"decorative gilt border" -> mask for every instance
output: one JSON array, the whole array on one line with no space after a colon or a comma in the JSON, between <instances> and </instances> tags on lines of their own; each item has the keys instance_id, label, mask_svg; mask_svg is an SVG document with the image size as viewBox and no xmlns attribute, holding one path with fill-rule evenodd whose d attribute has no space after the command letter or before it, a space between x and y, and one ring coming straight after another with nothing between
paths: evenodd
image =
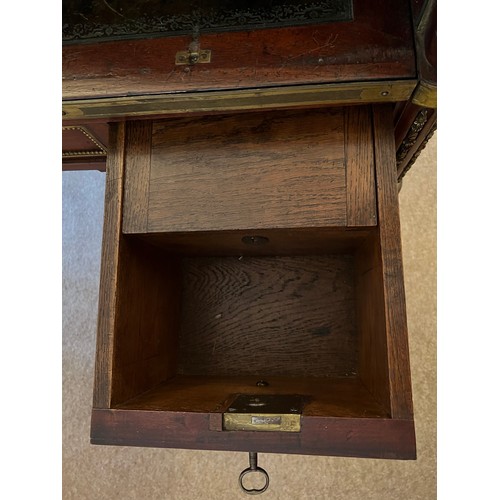
<instances>
[{"instance_id":1,"label":"decorative gilt border","mask_svg":"<svg viewBox=\"0 0 500 500\"><path fill-rule=\"evenodd\" d=\"M428 109L421 109L418 113L414 120L410 129L398 149L396 159L396 163L398 167L403 163L407 156L410 150L414 147L421 132L425 126L428 120Z\"/></svg>"},{"instance_id":2,"label":"decorative gilt border","mask_svg":"<svg viewBox=\"0 0 500 500\"><path fill-rule=\"evenodd\" d=\"M418 158L422 151L426 146L428 142L432 137L437 129L437 122L431 128L424 139L419 146L412 157L399 176L398 181L401 182L403 178L413 165Z\"/></svg>"},{"instance_id":3,"label":"decorative gilt border","mask_svg":"<svg viewBox=\"0 0 500 500\"><path fill-rule=\"evenodd\" d=\"M408 159L408 160L402 171L398 174L398 181L400 185L403 178L413 165L437 129L437 122L433 123L431 127L426 130L424 139L421 141L411 157L407 157L422 136L422 134L427 125L430 120L435 120L434 114L432 109L422 108L417 114L408 132L397 151L396 158L396 163L398 171L401 165Z\"/></svg>"},{"instance_id":4,"label":"decorative gilt border","mask_svg":"<svg viewBox=\"0 0 500 500\"><path fill-rule=\"evenodd\" d=\"M73 159L85 157L107 157L107 151L105 146L84 126L63 126L61 130L77 130L83 133L91 142L95 144L98 150L88 151L63 151L62 154L63 159Z\"/></svg>"},{"instance_id":5,"label":"decorative gilt border","mask_svg":"<svg viewBox=\"0 0 500 500\"><path fill-rule=\"evenodd\" d=\"M321 0L313 2L291 5L284 2L259 9L248 5L244 8L236 9L201 9L202 2L194 2L191 13L172 14L168 12L168 8L164 9L165 15L155 16L143 8L140 17L131 17L126 11L124 17L108 5L111 10L120 15L121 19L115 16L115 22L100 22L100 18L90 13L90 21L80 13L79 22L73 23L63 15L62 41L67 44L71 43L129 39L159 36L177 36L190 34L194 32L213 33L283 27L343 21L350 21L353 17L352 0Z\"/></svg>"}]
</instances>

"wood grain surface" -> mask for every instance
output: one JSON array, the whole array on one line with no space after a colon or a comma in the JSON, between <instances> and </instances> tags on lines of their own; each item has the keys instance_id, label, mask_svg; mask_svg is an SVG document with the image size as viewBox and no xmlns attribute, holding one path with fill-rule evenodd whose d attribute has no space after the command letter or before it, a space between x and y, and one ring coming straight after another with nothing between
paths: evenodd
<instances>
[{"instance_id":1,"label":"wood grain surface","mask_svg":"<svg viewBox=\"0 0 500 500\"><path fill-rule=\"evenodd\" d=\"M126 132L124 123L110 125L110 151L107 171L101 269L95 372L94 408L107 408L141 393L175 373L177 326L180 315L180 295L178 291L180 284L179 266L174 258L164 259L163 253L153 246L124 237L122 233L122 205L124 186L124 173Z\"/></svg>"},{"instance_id":2,"label":"wood grain surface","mask_svg":"<svg viewBox=\"0 0 500 500\"><path fill-rule=\"evenodd\" d=\"M341 226L346 224L344 145L344 127L342 110L310 110L306 112L263 113L158 122L153 125L148 226L148 232L221 230L250 228L257 229L282 227Z\"/></svg>"},{"instance_id":3,"label":"wood grain surface","mask_svg":"<svg viewBox=\"0 0 500 500\"><path fill-rule=\"evenodd\" d=\"M398 419L413 419L413 414L406 311L400 229L396 159L392 118L393 111L391 106L373 106L374 140L379 229L379 240L385 304L385 315L391 407L391 417Z\"/></svg>"},{"instance_id":4,"label":"wood grain surface","mask_svg":"<svg viewBox=\"0 0 500 500\"><path fill-rule=\"evenodd\" d=\"M122 237L121 252L117 290L119 308L114 330L113 378L111 404L118 404L141 393L175 374L177 358L177 342L180 319L180 268L178 260L174 258L166 259L160 250L143 242Z\"/></svg>"},{"instance_id":5,"label":"wood grain surface","mask_svg":"<svg viewBox=\"0 0 500 500\"><path fill-rule=\"evenodd\" d=\"M102 262L92 436L93 443L335 455L415 459L415 448L400 236L392 106L374 106L371 127L366 109L298 112L213 117L123 124L111 126ZM293 435L216 431L224 403L232 393L266 391L253 385L264 377L278 393L304 393L311 398L303 416L301 432ZM270 238L263 246L243 244L248 228L252 235ZM378 226L371 226L375 184ZM122 234L121 220L135 234ZM365 146L373 138L373 159ZM127 214L121 214L124 195Z\"/></svg>"},{"instance_id":6,"label":"wood grain surface","mask_svg":"<svg viewBox=\"0 0 500 500\"><path fill-rule=\"evenodd\" d=\"M163 249L166 255L199 256L272 256L311 255L326 255L334 253L353 253L374 228L352 228L324 227L320 228L267 229L254 230L189 232L151 233L135 236ZM253 235L267 238L267 243L258 245L250 245L243 242L243 237Z\"/></svg>"},{"instance_id":7,"label":"wood grain surface","mask_svg":"<svg viewBox=\"0 0 500 500\"><path fill-rule=\"evenodd\" d=\"M116 317L118 313L117 296L118 270L120 254L123 186L124 170L125 124L111 124L109 132L109 140L110 148L107 161L106 186L105 196L102 250L101 257L101 269L99 295L99 303L97 325L94 392L93 397L93 408L109 408L111 403L112 365Z\"/></svg>"},{"instance_id":8,"label":"wood grain surface","mask_svg":"<svg viewBox=\"0 0 500 500\"><path fill-rule=\"evenodd\" d=\"M373 156L373 141L371 117L371 111L369 107L352 106L345 108L345 154L347 185L347 226L373 226L377 224L374 163Z\"/></svg>"},{"instance_id":9,"label":"wood grain surface","mask_svg":"<svg viewBox=\"0 0 500 500\"><path fill-rule=\"evenodd\" d=\"M147 232L148 212L149 181L151 154L151 145L152 123L148 121L130 121L127 123L126 156L126 171L123 214L123 233L129 232L131 228L138 232Z\"/></svg>"},{"instance_id":10,"label":"wood grain surface","mask_svg":"<svg viewBox=\"0 0 500 500\"><path fill-rule=\"evenodd\" d=\"M206 413L121 410L120 409L106 410L95 409L92 413L91 434L91 443L130 446L220 450L251 451L277 453L355 457L411 460L416 458L415 435L413 421L378 418L345 418L302 416L300 433L279 432L275 433L263 432L226 431L222 432L210 430L210 419L213 414Z\"/></svg>"},{"instance_id":11,"label":"wood grain surface","mask_svg":"<svg viewBox=\"0 0 500 500\"><path fill-rule=\"evenodd\" d=\"M356 315L359 334L359 358L358 373L360 378L380 404L389 412L391 407L387 347L385 310L383 276L381 262L378 228L376 228L357 250L355 254L356 304Z\"/></svg>"},{"instance_id":12,"label":"wood grain surface","mask_svg":"<svg viewBox=\"0 0 500 500\"><path fill-rule=\"evenodd\" d=\"M200 258L183 260L182 315L178 373L204 375L235 375L250 374L263 377L271 375L294 376L352 376L357 370L358 341L356 335L354 311L355 307L353 257L348 254L316 257L304 256L290 257Z\"/></svg>"},{"instance_id":13,"label":"wood grain surface","mask_svg":"<svg viewBox=\"0 0 500 500\"><path fill-rule=\"evenodd\" d=\"M387 418L389 415L376 400L357 377L289 377L271 376L264 379L270 384L266 387L257 387L256 383L261 378L234 374L229 376L194 376L180 375L116 407L118 409L141 410L206 412L207 413L226 412L235 394L296 394L305 396L307 401L302 414L306 416L327 416L347 418Z\"/></svg>"}]
</instances>

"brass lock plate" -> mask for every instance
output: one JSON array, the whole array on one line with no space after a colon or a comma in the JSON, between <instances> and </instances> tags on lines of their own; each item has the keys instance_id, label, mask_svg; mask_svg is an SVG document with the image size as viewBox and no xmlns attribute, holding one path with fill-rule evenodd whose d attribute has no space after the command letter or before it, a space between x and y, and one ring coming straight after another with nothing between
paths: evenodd
<instances>
[{"instance_id":1,"label":"brass lock plate","mask_svg":"<svg viewBox=\"0 0 500 500\"><path fill-rule=\"evenodd\" d=\"M223 416L223 428L227 431L257 431L300 432L301 426L301 416L306 399L303 395L274 395L260 394L256 395L240 394L235 397Z\"/></svg>"},{"instance_id":2,"label":"brass lock plate","mask_svg":"<svg viewBox=\"0 0 500 500\"><path fill-rule=\"evenodd\" d=\"M176 53L175 62L176 65L191 65L201 63L211 63L211 50L205 49L200 50L193 50L180 51Z\"/></svg>"}]
</instances>

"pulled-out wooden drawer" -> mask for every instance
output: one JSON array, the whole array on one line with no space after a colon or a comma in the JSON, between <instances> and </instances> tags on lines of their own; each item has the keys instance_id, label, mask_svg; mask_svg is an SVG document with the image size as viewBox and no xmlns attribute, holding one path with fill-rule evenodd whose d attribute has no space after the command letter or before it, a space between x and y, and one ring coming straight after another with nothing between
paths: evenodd
<instances>
[{"instance_id":1,"label":"pulled-out wooden drawer","mask_svg":"<svg viewBox=\"0 0 500 500\"><path fill-rule=\"evenodd\" d=\"M412 407L391 106L374 106L181 119L122 123L111 126L108 163L94 401L91 431L93 443L411 459L416 457ZM280 401L285 410L264 411L264 401ZM244 399L256 407L247 410L234 402Z\"/></svg>"}]
</instances>

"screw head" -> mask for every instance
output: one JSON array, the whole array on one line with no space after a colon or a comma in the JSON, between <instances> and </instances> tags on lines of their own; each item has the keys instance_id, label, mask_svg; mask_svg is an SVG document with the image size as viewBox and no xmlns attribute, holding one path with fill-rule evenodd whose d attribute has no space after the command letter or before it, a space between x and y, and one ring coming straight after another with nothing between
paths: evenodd
<instances>
[{"instance_id":1,"label":"screw head","mask_svg":"<svg viewBox=\"0 0 500 500\"><path fill-rule=\"evenodd\" d=\"M269 242L269 240L267 237L254 235L247 235L249 236L245 236L241 239L244 244L253 245L261 245L265 244Z\"/></svg>"},{"instance_id":2,"label":"screw head","mask_svg":"<svg viewBox=\"0 0 500 500\"><path fill-rule=\"evenodd\" d=\"M388 96L389 94L389 92L388 91L385 91L381 92L381 95L384 96Z\"/></svg>"}]
</instances>

